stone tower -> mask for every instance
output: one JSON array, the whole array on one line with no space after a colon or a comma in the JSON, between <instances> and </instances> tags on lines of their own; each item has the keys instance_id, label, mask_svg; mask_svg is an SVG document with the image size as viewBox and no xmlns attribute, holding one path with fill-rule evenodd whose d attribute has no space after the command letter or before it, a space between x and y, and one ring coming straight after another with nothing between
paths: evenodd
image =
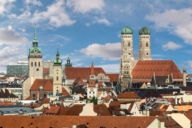
<instances>
[{"instance_id":1,"label":"stone tower","mask_svg":"<svg viewBox=\"0 0 192 128\"><path fill-rule=\"evenodd\" d=\"M121 87L120 91L122 92L124 90L128 88L131 88L132 78L131 71L132 73L134 61L133 50L133 35L132 37L133 32L131 28L127 27L125 27L121 32L122 37L121 50L122 50L120 66L120 75L121 83Z\"/></svg>"},{"instance_id":2,"label":"stone tower","mask_svg":"<svg viewBox=\"0 0 192 128\"><path fill-rule=\"evenodd\" d=\"M33 43L31 48L29 50L28 62L29 68L29 77L32 77L36 79L37 78L43 78L43 71L42 56L41 50L38 46L38 41L36 37L36 28L35 26L34 33L34 38L32 43ZM33 83L35 81L32 81L32 85Z\"/></svg>"},{"instance_id":3,"label":"stone tower","mask_svg":"<svg viewBox=\"0 0 192 128\"><path fill-rule=\"evenodd\" d=\"M59 56L60 56L59 52L57 49L56 57L54 61L52 62L54 63L53 68L53 96L56 96L57 94L62 93L62 80L63 76L62 73L63 75L62 70L62 61Z\"/></svg>"},{"instance_id":4,"label":"stone tower","mask_svg":"<svg viewBox=\"0 0 192 128\"><path fill-rule=\"evenodd\" d=\"M38 41L36 37L36 25L34 28L34 38L32 42L32 46L29 50L28 60L29 72L29 77L23 82L22 89L22 99L25 99L30 96L30 89L32 85L35 80L35 79L39 78L37 79L42 79L43 77L43 69L42 58L42 54L41 50L38 46Z\"/></svg>"},{"instance_id":5,"label":"stone tower","mask_svg":"<svg viewBox=\"0 0 192 128\"><path fill-rule=\"evenodd\" d=\"M152 60L151 55L151 51L150 44L151 46L150 41L150 36L151 32L150 31L147 27L144 27L140 29L139 32L139 38L140 38L139 42L140 40L139 45L139 56L138 60Z\"/></svg>"}]
</instances>

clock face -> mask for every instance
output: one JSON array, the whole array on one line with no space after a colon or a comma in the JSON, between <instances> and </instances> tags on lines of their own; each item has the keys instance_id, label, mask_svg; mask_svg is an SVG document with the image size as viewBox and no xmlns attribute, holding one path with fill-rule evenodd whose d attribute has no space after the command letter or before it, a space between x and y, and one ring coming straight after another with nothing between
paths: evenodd
<instances>
[{"instance_id":1,"label":"clock face","mask_svg":"<svg viewBox=\"0 0 192 128\"><path fill-rule=\"evenodd\" d=\"M36 71L39 71L39 68L37 68Z\"/></svg>"},{"instance_id":2,"label":"clock face","mask_svg":"<svg viewBox=\"0 0 192 128\"><path fill-rule=\"evenodd\" d=\"M36 49L34 49L34 52L37 53L39 51Z\"/></svg>"}]
</instances>

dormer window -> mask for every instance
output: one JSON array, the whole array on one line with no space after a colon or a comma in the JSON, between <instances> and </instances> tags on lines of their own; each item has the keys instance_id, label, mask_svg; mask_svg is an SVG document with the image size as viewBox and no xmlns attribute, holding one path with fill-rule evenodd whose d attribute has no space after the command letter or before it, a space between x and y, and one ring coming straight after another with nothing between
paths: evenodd
<instances>
[{"instance_id":1,"label":"dormer window","mask_svg":"<svg viewBox=\"0 0 192 128\"><path fill-rule=\"evenodd\" d=\"M94 79L94 75L91 75L90 78Z\"/></svg>"}]
</instances>

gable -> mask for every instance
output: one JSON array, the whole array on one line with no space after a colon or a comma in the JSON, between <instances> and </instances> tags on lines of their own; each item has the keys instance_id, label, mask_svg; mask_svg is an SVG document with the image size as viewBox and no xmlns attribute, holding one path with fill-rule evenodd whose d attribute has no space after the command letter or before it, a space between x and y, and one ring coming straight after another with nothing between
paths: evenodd
<instances>
[{"instance_id":1,"label":"gable","mask_svg":"<svg viewBox=\"0 0 192 128\"><path fill-rule=\"evenodd\" d=\"M30 89L32 91L38 91L40 86L43 86L43 90L46 91L53 91L53 80L51 79L36 79L32 85Z\"/></svg>"}]
</instances>

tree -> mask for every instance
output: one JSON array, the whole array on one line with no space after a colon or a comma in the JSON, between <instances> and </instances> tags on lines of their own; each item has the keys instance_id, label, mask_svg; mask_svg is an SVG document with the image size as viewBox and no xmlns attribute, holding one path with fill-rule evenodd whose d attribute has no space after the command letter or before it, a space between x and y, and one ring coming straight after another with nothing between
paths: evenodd
<instances>
[{"instance_id":1,"label":"tree","mask_svg":"<svg viewBox=\"0 0 192 128\"><path fill-rule=\"evenodd\" d=\"M97 105L98 103L98 99L95 97L90 98L92 99L87 99L88 102L89 100L89 102L94 104Z\"/></svg>"}]
</instances>

